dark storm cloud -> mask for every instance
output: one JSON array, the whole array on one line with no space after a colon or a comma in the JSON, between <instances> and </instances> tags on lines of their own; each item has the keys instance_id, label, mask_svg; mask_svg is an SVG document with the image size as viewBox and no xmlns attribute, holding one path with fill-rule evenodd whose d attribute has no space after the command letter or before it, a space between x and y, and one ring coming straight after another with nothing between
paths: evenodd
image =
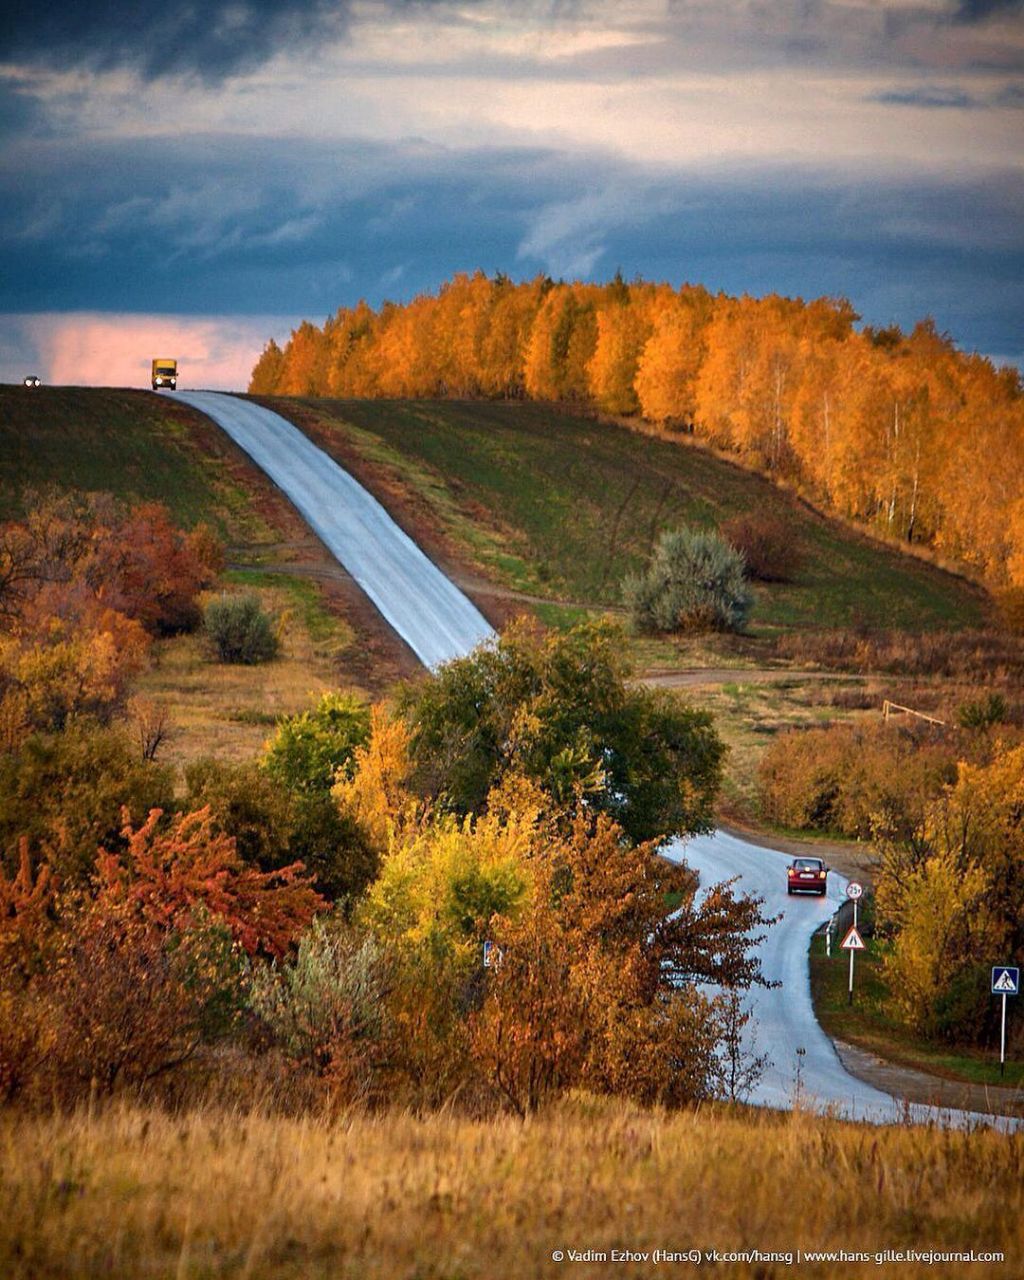
<instances>
[{"instance_id":1,"label":"dark storm cloud","mask_svg":"<svg viewBox=\"0 0 1024 1280\"><path fill-rule=\"evenodd\" d=\"M351 0L134 0L52 0L47 4L9 4L0 23L0 60L59 68L80 67L103 70L127 65L147 78L178 74L196 74L210 82L259 65L283 47L292 47L344 35L350 22Z\"/></svg>"},{"instance_id":2,"label":"dark storm cloud","mask_svg":"<svg viewBox=\"0 0 1024 1280\"><path fill-rule=\"evenodd\" d=\"M986 105L976 97L960 89L935 86L922 86L914 89L888 91L874 95L868 100L890 105L943 109L975 109Z\"/></svg>"},{"instance_id":3,"label":"dark storm cloud","mask_svg":"<svg viewBox=\"0 0 1024 1280\"><path fill-rule=\"evenodd\" d=\"M967 23L982 22L995 15L1019 13L1024 11L1024 0L957 0L955 14L957 21Z\"/></svg>"},{"instance_id":4,"label":"dark storm cloud","mask_svg":"<svg viewBox=\"0 0 1024 1280\"><path fill-rule=\"evenodd\" d=\"M923 181L772 166L729 174L697 168L673 176L605 157L538 149L483 148L456 153L427 144L212 138L203 140L26 147L0 181L0 312L59 312L79 309L206 314L280 313L320 318L364 296L374 303L434 288L458 269L609 277L616 269L679 283L687 279L735 293L846 294L870 324L909 324L929 313L962 344L985 351L1024 351L1024 181L1017 173Z\"/></svg>"}]
</instances>

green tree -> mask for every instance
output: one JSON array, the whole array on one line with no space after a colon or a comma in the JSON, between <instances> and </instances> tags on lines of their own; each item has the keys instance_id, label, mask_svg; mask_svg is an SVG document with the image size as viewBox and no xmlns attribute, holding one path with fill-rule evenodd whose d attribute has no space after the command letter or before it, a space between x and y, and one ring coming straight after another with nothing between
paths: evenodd
<instances>
[{"instance_id":1,"label":"green tree","mask_svg":"<svg viewBox=\"0 0 1024 1280\"><path fill-rule=\"evenodd\" d=\"M365 745L369 739L370 715L368 706L353 695L327 691L313 709L282 720L262 759L262 765L269 774L294 791L328 793L340 771L349 767L356 749Z\"/></svg>"},{"instance_id":2,"label":"green tree","mask_svg":"<svg viewBox=\"0 0 1024 1280\"><path fill-rule=\"evenodd\" d=\"M192 763L186 770L186 807L191 810L209 806L216 829L234 838L240 858L263 871L274 871L299 860L314 877L316 890L329 899L350 904L359 897L378 872L378 856L355 819L340 810L327 792L293 790L255 763L236 765L207 758Z\"/></svg>"},{"instance_id":3,"label":"green tree","mask_svg":"<svg viewBox=\"0 0 1024 1280\"><path fill-rule=\"evenodd\" d=\"M620 631L605 623L581 625L564 634L543 634L526 622L518 622L468 656L448 663L402 695L399 706L413 729L412 750L418 788L462 814L480 811L490 790L511 774L519 773L538 782L555 801L566 806L583 794L589 806L613 817L631 840L657 839L679 833L710 830L724 749L708 713L685 706L668 695L630 685Z\"/></svg>"}]
</instances>

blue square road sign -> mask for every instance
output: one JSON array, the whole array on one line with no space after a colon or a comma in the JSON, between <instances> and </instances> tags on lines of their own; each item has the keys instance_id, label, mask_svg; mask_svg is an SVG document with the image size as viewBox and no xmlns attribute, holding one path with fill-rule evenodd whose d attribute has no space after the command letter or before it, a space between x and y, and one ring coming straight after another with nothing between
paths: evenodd
<instances>
[{"instance_id":1,"label":"blue square road sign","mask_svg":"<svg viewBox=\"0 0 1024 1280\"><path fill-rule=\"evenodd\" d=\"M993 966L991 976L991 990L993 994L1018 995L1020 988L1020 967L1002 966Z\"/></svg>"}]
</instances>

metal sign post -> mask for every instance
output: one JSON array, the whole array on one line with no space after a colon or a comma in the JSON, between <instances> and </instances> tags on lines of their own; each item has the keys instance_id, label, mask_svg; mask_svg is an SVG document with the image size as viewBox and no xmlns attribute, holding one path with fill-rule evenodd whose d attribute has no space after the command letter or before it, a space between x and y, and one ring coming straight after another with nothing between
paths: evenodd
<instances>
[{"instance_id":1,"label":"metal sign post","mask_svg":"<svg viewBox=\"0 0 1024 1280\"><path fill-rule=\"evenodd\" d=\"M863 886L858 882L852 881L848 883L846 890L846 895L853 903L853 925L856 929L858 922L858 903L863 894Z\"/></svg>"},{"instance_id":2,"label":"metal sign post","mask_svg":"<svg viewBox=\"0 0 1024 1280\"><path fill-rule=\"evenodd\" d=\"M841 949L848 951L850 956L849 973L848 1004L853 1005L854 957L856 951L865 950L865 944L856 926L852 926L841 944Z\"/></svg>"},{"instance_id":3,"label":"metal sign post","mask_svg":"<svg viewBox=\"0 0 1024 1280\"><path fill-rule=\"evenodd\" d=\"M1000 995L1002 1003L1001 1016L1000 1059L1000 1075L1005 1075L1006 1016L1007 1018L1007 997L1011 995L1015 996L1019 994L1020 986L1020 968L1012 966L993 966L991 974L991 993Z\"/></svg>"},{"instance_id":4,"label":"metal sign post","mask_svg":"<svg viewBox=\"0 0 1024 1280\"><path fill-rule=\"evenodd\" d=\"M1006 1030L1007 995L1004 991L1002 995L1001 1028L1000 1047L1000 1072L1001 1078L1005 1073L1005 1052Z\"/></svg>"}]
</instances>

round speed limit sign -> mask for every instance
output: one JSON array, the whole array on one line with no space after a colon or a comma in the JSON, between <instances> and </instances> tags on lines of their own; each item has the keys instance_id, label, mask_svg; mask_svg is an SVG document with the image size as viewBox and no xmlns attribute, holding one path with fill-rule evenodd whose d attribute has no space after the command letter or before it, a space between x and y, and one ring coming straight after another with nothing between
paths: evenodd
<instances>
[{"instance_id":1,"label":"round speed limit sign","mask_svg":"<svg viewBox=\"0 0 1024 1280\"><path fill-rule=\"evenodd\" d=\"M855 901L861 898L863 893L863 888L861 884L857 882L851 882L847 885L846 894L848 898Z\"/></svg>"}]
</instances>

